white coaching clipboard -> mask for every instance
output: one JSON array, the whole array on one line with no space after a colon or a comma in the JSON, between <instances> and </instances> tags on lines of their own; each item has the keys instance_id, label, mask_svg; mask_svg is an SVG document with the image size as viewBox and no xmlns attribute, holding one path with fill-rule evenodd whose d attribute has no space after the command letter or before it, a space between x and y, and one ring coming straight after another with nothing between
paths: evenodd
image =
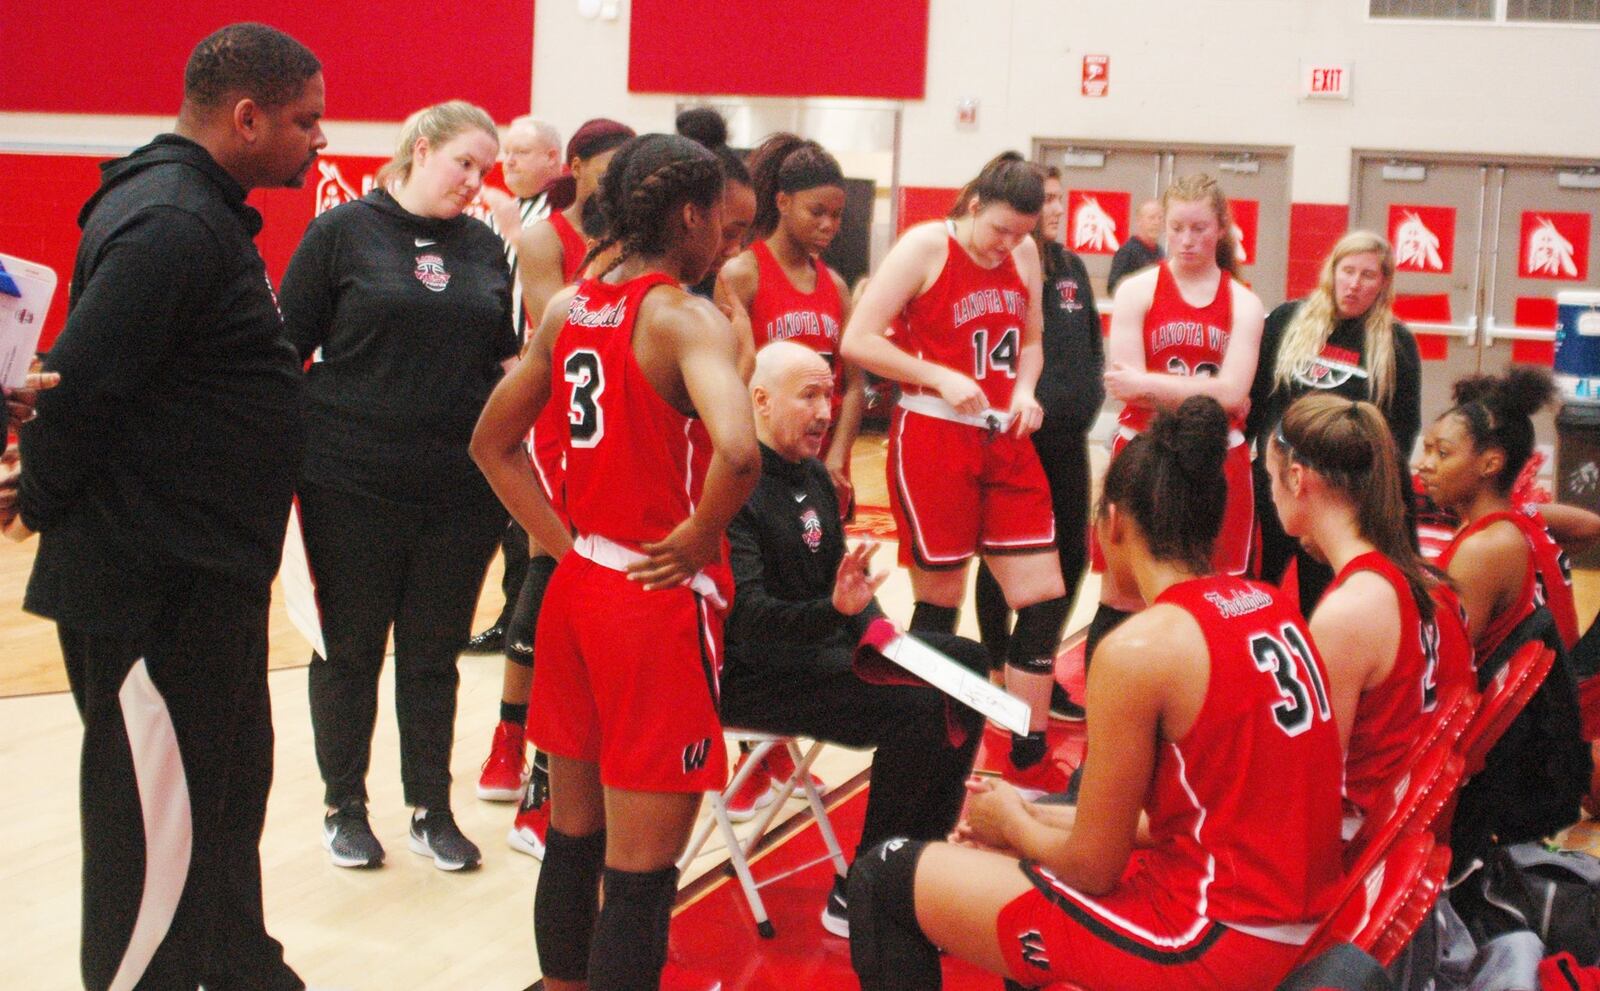
<instances>
[{"instance_id":1,"label":"white coaching clipboard","mask_svg":"<svg viewBox=\"0 0 1600 991\"><path fill-rule=\"evenodd\" d=\"M24 386L28 372L35 358L41 333L58 282L56 272L47 266L8 255L0 254L0 345L0 385L13 389Z\"/></svg>"},{"instance_id":2,"label":"white coaching clipboard","mask_svg":"<svg viewBox=\"0 0 1600 991\"><path fill-rule=\"evenodd\" d=\"M913 635L901 634L880 648L881 655L941 691L1015 733L1025 734L1029 731L1030 711L1026 703L941 653Z\"/></svg>"}]
</instances>

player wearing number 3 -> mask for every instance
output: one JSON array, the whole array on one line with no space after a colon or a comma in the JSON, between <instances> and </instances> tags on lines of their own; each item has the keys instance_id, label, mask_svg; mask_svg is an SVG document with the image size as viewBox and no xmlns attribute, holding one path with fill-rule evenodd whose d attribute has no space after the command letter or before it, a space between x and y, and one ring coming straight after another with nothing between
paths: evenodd
<instances>
[{"instance_id":1,"label":"player wearing number 3","mask_svg":"<svg viewBox=\"0 0 1600 991\"><path fill-rule=\"evenodd\" d=\"M535 936L546 985L552 989L656 987L665 961L667 929L677 881L676 862L694 822L702 793L725 784L726 760L717 710L723 604L703 569L720 559L724 530L758 481L760 461L749 397L736 370L734 330L712 304L681 289L699 281L722 250L723 170L715 155L687 138L656 134L633 139L616 152L598 193L607 228L592 254L620 246L621 254L604 272L554 296L522 362L492 395L474 435L472 452L498 495L538 544L557 559L537 624L529 734L550 758L551 816L535 902ZM566 411L566 506L576 538L570 536L536 481L519 442L550 401ZM604 907L596 906L603 874ZM698 447L709 437L710 458Z\"/></svg>"},{"instance_id":2,"label":"player wearing number 3","mask_svg":"<svg viewBox=\"0 0 1600 991\"><path fill-rule=\"evenodd\" d=\"M938 947L1030 988L1066 981L1104 991L1272 988L1291 969L1340 885L1340 745L1324 667L1298 614L1269 586L1208 571L1212 545L1224 517L1228 419L1214 399L1193 396L1129 443L1108 470L1096 527L1111 573L1152 604L1106 638L1087 682L1088 761L1077 808L1027 804L1009 785L976 782L954 844L892 839L857 859L848 884L852 961L864 991L924 991L941 987ZM1148 836L1139 836L1141 812L1148 816Z\"/></svg>"},{"instance_id":3,"label":"player wearing number 3","mask_svg":"<svg viewBox=\"0 0 1600 991\"><path fill-rule=\"evenodd\" d=\"M1265 312L1258 298L1238 280L1228 202L1213 178L1202 174L1178 179L1163 193L1169 260L1123 281L1116 292L1105 376L1107 394L1125 403L1112 449L1113 459L1132 437L1145 429L1156 411L1173 409L1188 396L1205 395L1218 401L1230 417L1229 454L1225 467L1229 500L1211 564L1217 572L1244 575L1251 565L1254 503L1249 454L1242 431L1261 340ZM1109 573L1101 583L1101 604L1089 630L1086 658L1092 661L1098 641L1128 615L1144 606L1134 590L1121 587ZM1103 573L1103 561L1091 532L1091 567Z\"/></svg>"},{"instance_id":4,"label":"player wearing number 3","mask_svg":"<svg viewBox=\"0 0 1600 991\"><path fill-rule=\"evenodd\" d=\"M1068 605L1055 547L1055 530L1049 486L1029 437L1044 417L1033 391L1043 366L1040 255L1030 238L1044 201L1044 172L1010 151L991 161L962 195L969 205L958 218L915 226L895 245L852 314L840 347L846 360L905 386L891 426L887 475L902 564L910 568L916 603L911 630L953 634L971 557L980 552L1019 618L1007 654L1006 686L1031 704L1030 733L1013 736L1008 777L1036 791L1064 789L1066 777L1042 758L1054 659ZM884 333L899 318L893 342Z\"/></svg>"}]
</instances>

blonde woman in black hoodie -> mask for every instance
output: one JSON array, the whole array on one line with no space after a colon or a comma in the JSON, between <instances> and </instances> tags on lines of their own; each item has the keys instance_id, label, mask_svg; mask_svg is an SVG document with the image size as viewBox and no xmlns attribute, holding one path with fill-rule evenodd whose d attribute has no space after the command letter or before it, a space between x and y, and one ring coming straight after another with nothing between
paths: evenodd
<instances>
[{"instance_id":1,"label":"blonde woman in black hoodie","mask_svg":"<svg viewBox=\"0 0 1600 991\"><path fill-rule=\"evenodd\" d=\"M414 807L408 846L445 871L477 866L480 852L458 829L450 810L450 760L458 678L456 665L506 514L467 453L473 426L490 392L517 353L511 305L511 279L499 240L487 225L464 213L494 164L499 145L492 120L478 107L456 100L419 111L406 122L396 155L380 173L378 189L315 218L291 261L280 295L288 335L303 358L320 357L307 371L308 453L298 488L307 554L316 585L327 655L312 657L310 699L318 763L325 783L324 844L339 867L380 865L384 850L367 823L365 779L377 706L377 685L391 626L395 637L396 699L405 803Z\"/></svg>"}]
</instances>

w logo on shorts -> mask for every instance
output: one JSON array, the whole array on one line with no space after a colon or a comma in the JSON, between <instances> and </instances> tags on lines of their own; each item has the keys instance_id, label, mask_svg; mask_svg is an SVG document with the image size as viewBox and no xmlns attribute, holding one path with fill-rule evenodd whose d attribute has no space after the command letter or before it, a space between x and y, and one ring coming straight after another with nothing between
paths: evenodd
<instances>
[{"instance_id":1,"label":"w logo on shorts","mask_svg":"<svg viewBox=\"0 0 1600 991\"><path fill-rule=\"evenodd\" d=\"M686 775L703 770L706 764L710 747L710 738L704 738L699 741L690 744L683 749L683 768Z\"/></svg>"},{"instance_id":2,"label":"w logo on shorts","mask_svg":"<svg viewBox=\"0 0 1600 991\"><path fill-rule=\"evenodd\" d=\"M1043 971L1048 971L1050 967L1044 948L1044 944L1041 931L1036 930L1029 930L1019 935L1022 959L1032 966Z\"/></svg>"}]
</instances>

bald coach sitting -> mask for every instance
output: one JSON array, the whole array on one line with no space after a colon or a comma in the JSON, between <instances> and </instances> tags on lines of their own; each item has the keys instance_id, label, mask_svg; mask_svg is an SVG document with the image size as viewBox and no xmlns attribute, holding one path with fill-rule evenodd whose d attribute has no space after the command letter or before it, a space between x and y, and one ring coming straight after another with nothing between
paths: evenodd
<instances>
[{"instance_id":1,"label":"bald coach sitting","mask_svg":"<svg viewBox=\"0 0 1600 991\"><path fill-rule=\"evenodd\" d=\"M757 353L751 388L763 469L756 490L729 527L736 594L726 632L726 662L722 676L721 714L727 726L819 739L855 748L875 747L871 787L859 852L896 835L939 840L954 826L984 720L964 706L953 707L967 732L962 746L952 747L947 729L945 695L930 687L864 684L851 671L851 657L868 623L883 614L873 595L888 575L871 571L876 544L869 541L847 551L834 486L818 454L830 420L832 371L815 351L793 342L774 342ZM988 671L985 651L978 643L955 636L928 635L927 642L980 674ZM836 882L822 916L825 929L839 936L849 935L842 879Z\"/></svg>"}]
</instances>

